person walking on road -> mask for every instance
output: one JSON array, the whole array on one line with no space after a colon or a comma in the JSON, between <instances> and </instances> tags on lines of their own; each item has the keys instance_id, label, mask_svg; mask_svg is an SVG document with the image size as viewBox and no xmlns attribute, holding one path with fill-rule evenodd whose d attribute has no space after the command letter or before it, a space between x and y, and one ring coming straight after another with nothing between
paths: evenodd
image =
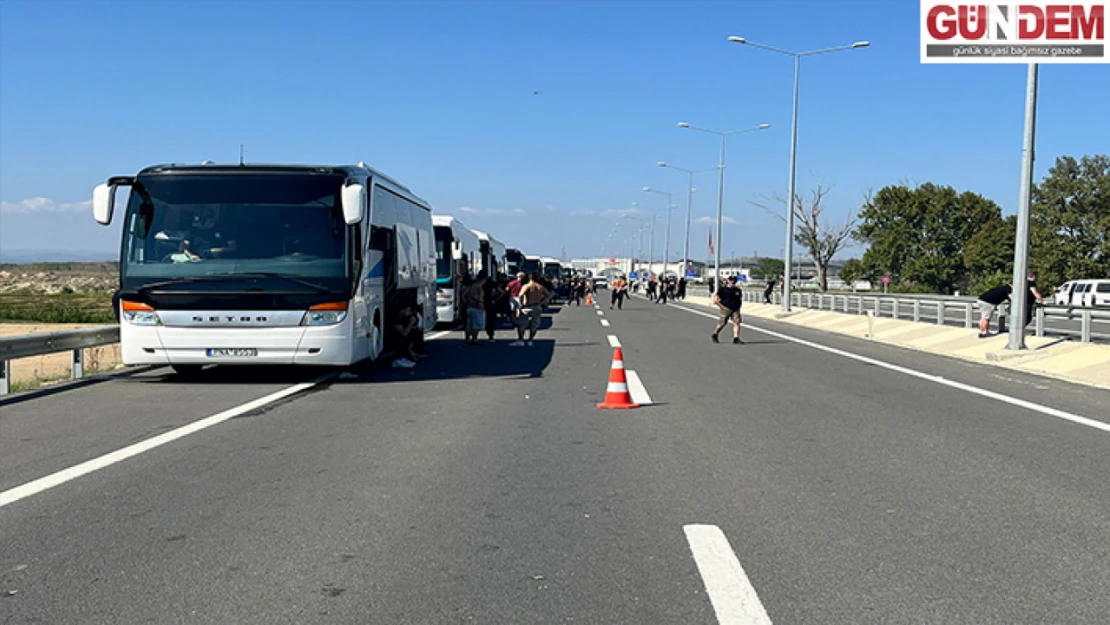
<instances>
[{"instance_id":1,"label":"person walking on road","mask_svg":"<svg viewBox=\"0 0 1110 625\"><path fill-rule=\"evenodd\" d=\"M659 283L659 287L658 297L655 303L658 304L666 304L668 295L668 290L670 287L669 283L666 278L661 278Z\"/></svg>"},{"instance_id":2,"label":"person walking on road","mask_svg":"<svg viewBox=\"0 0 1110 625\"><path fill-rule=\"evenodd\" d=\"M742 315L741 317L742 296L740 291L737 287L737 276L730 276L727 280L727 285L719 288L713 299L719 310L719 319L711 338L714 343L719 343L718 335L729 321L733 322L733 344L739 344L743 342L740 337Z\"/></svg>"},{"instance_id":3,"label":"person walking on road","mask_svg":"<svg viewBox=\"0 0 1110 625\"><path fill-rule=\"evenodd\" d=\"M513 347L533 346L533 340L540 327L544 308L551 299L550 292L540 282L538 274L533 271L530 281L520 290L520 297L522 309L517 324L518 340L509 345ZM524 333L527 328L530 333L526 344L524 337Z\"/></svg>"},{"instance_id":4,"label":"person walking on road","mask_svg":"<svg viewBox=\"0 0 1110 625\"><path fill-rule=\"evenodd\" d=\"M764 300L764 304L771 304L773 303L771 299L774 289L777 283L773 277L768 280L763 292Z\"/></svg>"},{"instance_id":5,"label":"person walking on road","mask_svg":"<svg viewBox=\"0 0 1110 625\"><path fill-rule=\"evenodd\" d=\"M618 276L612 284L611 300L610 309L612 310L615 303L618 309L622 309L623 305L623 301L626 294L627 282L623 276Z\"/></svg>"},{"instance_id":6,"label":"person walking on road","mask_svg":"<svg viewBox=\"0 0 1110 625\"><path fill-rule=\"evenodd\" d=\"M462 302L467 308L464 344L473 345L480 345L478 338L481 332L485 329L486 321L486 305L485 286L487 279L484 271L479 273L478 278L464 289L462 295Z\"/></svg>"}]
</instances>

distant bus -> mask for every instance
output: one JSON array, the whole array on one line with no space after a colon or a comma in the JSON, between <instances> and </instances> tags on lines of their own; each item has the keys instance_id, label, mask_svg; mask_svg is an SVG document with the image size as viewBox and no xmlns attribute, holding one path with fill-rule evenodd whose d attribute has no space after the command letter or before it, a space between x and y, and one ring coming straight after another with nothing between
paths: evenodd
<instances>
[{"instance_id":1,"label":"distant bus","mask_svg":"<svg viewBox=\"0 0 1110 625\"><path fill-rule=\"evenodd\" d=\"M519 250L514 248L507 248L505 253L506 265L506 271L509 275L514 276L519 272L523 271L524 257L523 253Z\"/></svg>"},{"instance_id":2,"label":"distant bus","mask_svg":"<svg viewBox=\"0 0 1110 625\"><path fill-rule=\"evenodd\" d=\"M562 264L558 259L552 258L543 258L543 276L550 281L556 281L562 279Z\"/></svg>"},{"instance_id":3,"label":"distant bus","mask_svg":"<svg viewBox=\"0 0 1110 625\"><path fill-rule=\"evenodd\" d=\"M436 314L439 323L451 324L462 320L463 313L460 309L457 295L466 278L474 276L478 271L480 248L480 241L477 235L454 217L446 215L432 215L432 222L434 226L436 251Z\"/></svg>"},{"instance_id":4,"label":"distant bus","mask_svg":"<svg viewBox=\"0 0 1110 625\"><path fill-rule=\"evenodd\" d=\"M118 187L131 188L124 212L120 261L120 288L116 295L122 362L128 365L168 365L184 376L211 364L347 365L384 354L385 330L403 306L412 306L422 315L424 331L435 323L435 252L430 206L401 184L361 163L356 166L247 165L162 165L147 167L134 176L113 177L93 190L93 217L103 225L111 224Z\"/></svg>"},{"instance_id":5,"label":"distant bus","mask_svg":"<svg viewBox=\"0 0 1110 625\"><path fill-rule=\"evenodd\" d=\"M473 231L478 237L480 244L480 270L484 271L491 279L495 279L505 274L505 257L506 249L503 243L502 243L487 233L480 231Z\"/></svg>"},{"instance_id":6,"label":"distant bus","mask_svg":"<svg viewBox=\"0 0 1110 625\"><path fill-rule=\"evenodd\" d=\"M540 257L536 256L525 256L522 265L522 271L529 275L534 272L542 275L544 265Z\"/></svg>"}]
</instances>

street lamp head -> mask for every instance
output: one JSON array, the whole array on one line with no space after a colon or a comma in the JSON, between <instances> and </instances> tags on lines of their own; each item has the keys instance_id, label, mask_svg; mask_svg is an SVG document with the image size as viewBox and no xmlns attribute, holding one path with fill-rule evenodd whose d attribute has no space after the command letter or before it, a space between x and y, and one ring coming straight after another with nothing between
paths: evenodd
<instances>
[{"instance_id":1,"label":"street lamp head","mask_svg":"<svg viewBox=\"0 0 1110 625\"><path fill-rule=\"evenodd\" d=\"M682 128L688 128L690 127L688 123L684 122L680 122L679 124L678 122L678 126Z\"/></svg>"},{"instance_id":2,"label":"street lamp head","mask_svg":"<svg viewBox=\"0 0 1110 625\"><path fill-rule=\"evenodd\" d=\"M747 43L745 38L740 37L736 36L731 36L727 39L731 42L740 43L742 44Z\"/></svg>"},{"instance_id":3,"label":"street lamp head","mask_svg":"<svg viewBox=\"0 0 1110 625\"><path fill-rule=\"evenodd\" d=\"M858 48L869 47L870 43L869 41L860 41L852 44L853 49L854 48Z\"/></svg>"},{"instance_id":4,"label":"street lamp head","mask_svg":"<svg viewBox=\"0 0 1110 625\"><path fill-rule=\"evenodd\" d=\"M662 161L659 161L657 164L658 166L663 167L667 167L667 163Z\"/></svg>"},{"instance_id":5,"label":"street lamp head","mask_svg":"<svg viewBox=\"0 0 1110 625\"><path fill-rule=\"evenodd\" d=\"M758 128L760 129L760 130L769 128L770 126L770 124L760 124Z\"/></svg>"}]
</instances>

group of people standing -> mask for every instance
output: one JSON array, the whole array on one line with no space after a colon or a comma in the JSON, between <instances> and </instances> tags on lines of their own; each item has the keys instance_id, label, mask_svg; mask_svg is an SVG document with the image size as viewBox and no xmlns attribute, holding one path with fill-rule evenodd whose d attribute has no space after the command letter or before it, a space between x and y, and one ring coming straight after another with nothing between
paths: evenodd
<instances>
[{"instance_id":1,"label":"group of people standing","mask_svg":"<svg viewBox=\"0 0 1110 625\"><path fill-rule=\"evenodd\" d=\"M465 280L461 290L460 303L466 310L466 320L464 332L464 345L477 346L482 344L479 340L480 334L485 331L488 341L494 341L498 318L509 319L517 331L518 340L509 344L513 347L533 346L533 341L540 328L543 310L551 300L551 292L542 284L538 274L518 273L514 279L504 276L492 281L483 271L475 278Z\"/></svg>"},{"instance_id":2,"label":"group of people standing","mask_svg":"<svg viewBox=\"0 0 1110 625\"><path fill-rule=\"evenodd\" d=\"M1003 303L1013 299L1013 284L1008 284L990 289L979 296L977 302L977 306L980 312L979 331L979 338L988 338L992 336L989 331L990 322L996 309ZM1025 299L1025 307L1022 327L1026 326L1030 323L1035 302L1043 304L1044 300L1036 287L1037 274L1031 271L1028 276L1026 286L1028 293Z\"/></svg>"}]
</instances>

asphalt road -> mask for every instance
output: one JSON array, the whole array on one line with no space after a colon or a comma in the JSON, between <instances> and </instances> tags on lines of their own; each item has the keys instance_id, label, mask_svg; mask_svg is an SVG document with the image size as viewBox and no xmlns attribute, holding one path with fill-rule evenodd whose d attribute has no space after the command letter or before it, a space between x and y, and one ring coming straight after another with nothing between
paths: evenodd
<instances>
[{"instance_id":1,"label":"asphalt road","mask_svg":"<svg viewBox=\"0 0 1110 625\"><path fill-rule=\"evenodd\" d=\"M369 368L232 417L210 417L319 375L319 370L209 371L200 382L184 384L163 369L0 404L0 493L192 424L195 432L8 503L0 503L0 624L47 623L365 624L370 623L846 623L1105 623L1110 605L1110 432L987 396L1030 401L1103 423L1110 420L1110 392L762 321L744 331L745 345L709 343L710 320L695 306L656 306L635 298L621 311L556 306L535 347L464 347L457 332L428 343L432 355L415 370ZM629 411L600 411L613 353L608 336L618 336L626 361L656 403ZM691 524L719 527L743 569L695 557ZM979 394L799 343L793 337L982 389ZM751 586L762 604L728 616L729 592L729 575Z\"/></svg>"}]
</instances>

